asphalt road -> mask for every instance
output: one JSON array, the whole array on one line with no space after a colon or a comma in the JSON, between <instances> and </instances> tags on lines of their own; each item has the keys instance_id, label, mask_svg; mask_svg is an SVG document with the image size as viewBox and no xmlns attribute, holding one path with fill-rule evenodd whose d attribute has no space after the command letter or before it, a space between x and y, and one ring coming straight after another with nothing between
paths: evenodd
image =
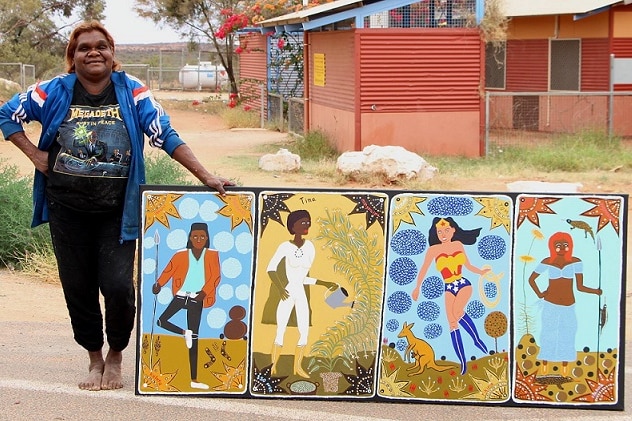
<instances>
[{"instance_id":1,"label":"asphalt road","mask_svg":"<svg viewBox=\"0 0 632 421\"><path fill-rule=\"evenodd\" d=\"M205 397L138 396L134 394L135 344L134 339L125 352L123 373L125 387L121 390L92 392L80 390L76 385L87 372L87 355L73 340L60 287L16 278L0 272L0 420L136 420L140 419L235 420L345 420L448 420L452 421L479 420L500 420L615 421L632 420L632 407L629 396L632 389L632 349L630 311L627 312L627 339L625 349L625 389L628 393L624 412L575 409L530 408L414 403L384 403L314 400L229 398ZM626 299L629 309L632 295Z\"/></svg>"}]
</instances>

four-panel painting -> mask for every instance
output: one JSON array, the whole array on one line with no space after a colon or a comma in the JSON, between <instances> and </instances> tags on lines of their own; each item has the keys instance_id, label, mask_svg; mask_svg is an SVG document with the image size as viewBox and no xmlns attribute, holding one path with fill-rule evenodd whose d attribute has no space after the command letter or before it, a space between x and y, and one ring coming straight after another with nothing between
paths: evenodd
<instances>
[{"instance_id":1,"label":"four-panel painting","mask_svg":"<svg viewBox=\"0 0 632 421\"><path fill-rule=\"evenodd\" d=\"M622 410L626 229L627 195L476 193L267 189L235 188L223 196L203 188L146 186L142 187L138 290L139 302L136 393L141 394L303 399L307 398L508 405L520 404Z\"/></svg>"}]
</instances>

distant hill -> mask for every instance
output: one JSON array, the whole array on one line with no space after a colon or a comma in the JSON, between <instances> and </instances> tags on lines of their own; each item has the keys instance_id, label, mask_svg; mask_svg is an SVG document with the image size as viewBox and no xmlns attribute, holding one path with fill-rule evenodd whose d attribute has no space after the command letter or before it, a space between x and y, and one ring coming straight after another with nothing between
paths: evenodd
<instances>
[{"instance_id":1,"label":"distant hill","mask_svg":"<svg viewBox=\"0 0 632 421\"><path fill-rule=\"evenodd\" d=\"M116 45L116 57L124 64L147 64L153 67L158 67L162 64L163 67L180 67L186 64L195 64L199 61L207 61L218 62L213 45L209 43L199 44L194 46L194 50L189 50L190 44L186 42L181 42L177 43L128 44Z\"/></svg>"},{"instance_id":2,"label":"distant hill","mask_svg":"<svg viewBox=\"0 0 632 421\"><path fill-rule=\"evenodd\" d=\"M173 43L161 43L139 44L117 44L116 47L117 52L130 51L145 51L168 50L178 50L178 51L189 48L189 43L185 42L177 42ZM206 51L214 51L215 49L212 44L208 43L204 43L196 45L195 51L199 50Z\"/></svg>"}]
</instances>

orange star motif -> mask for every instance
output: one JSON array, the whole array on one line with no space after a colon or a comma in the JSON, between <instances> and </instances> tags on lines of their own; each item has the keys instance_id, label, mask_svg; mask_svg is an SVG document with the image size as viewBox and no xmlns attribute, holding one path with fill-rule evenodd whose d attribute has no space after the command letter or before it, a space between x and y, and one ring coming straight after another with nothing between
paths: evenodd
<instances>
[{"instance_id":1,"label":"orange star motif","mask_svg":"<svg viewBox=\"0 0 632 421\"><path fill-rule=\"evenodd\" d=\"M416 213L423 216L423 212L419 209L418 205L428 199L424 197L400 196L395 199L393 215L393 231L397 231L401 223L404 222L415 225L412 213Z\"/></svg>"},{"instance_id":2,"label":"orange star motif","mask_svg":"<svg viewBox=\"0 0 632 421\"><path fill-rule=\"evenodd\" d=\"M599 217L597 231L598 232L607 225L611 224L616 233L619 234L619 216L621 205L621 201L617 199L584 198L583 200L596 206L582 213L581 215L586 216Z\"/></svg>"},{"instance_id":3,"label":"orange star motif","mask_svg":"<svg viewBox=\"0 0 632 421\"><path fill-rule=\"evenodd\" d=\"M145 232L152 226L155 221L159 222L167 228L170 228L168 217L170 215L180 220L180 216L178 211L174 204L174 202L182 196L182 194L167 193L167 194L146 194L145 217Z\"/></svg>"},{"instance_id":4,"label":"orange star motif","mask_svg":"<svg viewBox=\"0 0 632 421\"><path fill-rule=\"evenodd\" d=\"M516 377L514 391L514 397L519 400L528 401L549 401L552 400L540 393L545 390L547 386L538 384L535 380L537 371L530 374L523 373L519 368L516 371Z\"/></svg>"},{"instance_id":5,"label":"orange star motif","mask_svg":"<svg viewBox=\"0 0 632 421\"><path fill-rule=\"evenodd\" d=\"M242 194L229 194L226 196L217 196L225 204L217 213L223 216L231 218L231 230L235 228L242 223L246 223L249 228L250 232L252 232L253 228L252 214L251 213L252 200L251 196Z\"/></svg>"},{"instance_id":6,"label":"orange star motif","mask_svg":"<svg viewBox=\"0 0 632 421\"><path fill-rule=\"evenodd\" d=\"M598 370L598 383L592 380L587 378L585 380L591 391L590 393L576 397L573 401L584 402L614 402L616 399L616 387L614 377L614 370L606 375L600 370Z\"/></svg>"},{"instance_id":7,"label":"orange star motif","mask_svg":"<svg viewBox=\"0 0 632 421\"><path fill-rule=\"evenodd\" d=\"M177 388L170 384L171 382L177 374L177 370L172 373L161 373L161 362L159 359L151 369L147 364L143 363L142 369L143 373L143 386L149 389L164 392L179 392Z\"/></svg>"},{"instance_id":8,"label":"orange star motif","mask_svg":"<svg viewBox=\"0 0 632 421\"><path fill-rule=\"evenodd\" d=\"M554 214L557 213L547 206L560 200L559 198L541 198L525 196L521 196L520 198L518 218L517 225L519 228L526 218L539 228L539 214Z\"/></svg>"},{"instance_id":9,"label":"orange star motif","mask_svg":"<svg viewBox=\"0 0 632 421\"><path fill-rule=\"evenodd\" d=\"M242 360L237 367L233 367L225 364L223 364L225 371L224 373L218 372L214 372L212 373L216 378L222 382L220 385L214 387L214 390L223 391L227 391L234 390L243 391L245 387L244 380L244 374L245 360Z\"/></svg>"}]
</instances>

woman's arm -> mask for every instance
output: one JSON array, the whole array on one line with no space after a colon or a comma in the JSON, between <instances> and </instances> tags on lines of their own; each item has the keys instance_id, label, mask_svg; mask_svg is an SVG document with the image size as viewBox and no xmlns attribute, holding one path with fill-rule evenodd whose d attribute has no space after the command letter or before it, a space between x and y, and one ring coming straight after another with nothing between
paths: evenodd
<instances>
[{"instance_id":1,"label":"woman's arm","mask_svg":"<svg viewBox=\"0 0 632 421\"><path fill-rule=\"evenodd\" d=\"M479 268L473 265L472 265L464 248L462 244L459 244L459 247L465 258L464 267L468 269L470 271L478 275L483 275L491 271L491 267L486 265L482 268Z\"/></svg>"},{"instance_id":2,"label":"woman's arm","mask_svg":"<svg viewBox=\"0 0 632 421\"><path fill-rule=\"evenodd\" d=\"M583 280L583 273L580 272L575 274L576 280L577 290L581 292L589 293L599 295L603 294L601 288L591 288L584 285Z\"/></svg>"},{"instance_id":3,"label":"woman's arm","mask_svg":"<svg viewBox=\"0 0 632 421\"><path fill-rule=\"evenodd\" d=\"M534 291L538 298L543 298L546 292L547 291L541 292L536 282L535 281L540 274L539 272L533 271L530 276L528 280L528 282L531 287Z\"/></svg>"},{"instance_id":4,"label":"woman's arm","mask_svg":"<svg viewBox=\"0 0 632 421\"><path fill-rule=\"evenodd\" d=\"M33 163L36 169L44 174L48 174L48 152L40 150L33 144L23 131L21 132L17 132L9 136L8 139L24 153Z\"/></svg>"}]
</instances>

